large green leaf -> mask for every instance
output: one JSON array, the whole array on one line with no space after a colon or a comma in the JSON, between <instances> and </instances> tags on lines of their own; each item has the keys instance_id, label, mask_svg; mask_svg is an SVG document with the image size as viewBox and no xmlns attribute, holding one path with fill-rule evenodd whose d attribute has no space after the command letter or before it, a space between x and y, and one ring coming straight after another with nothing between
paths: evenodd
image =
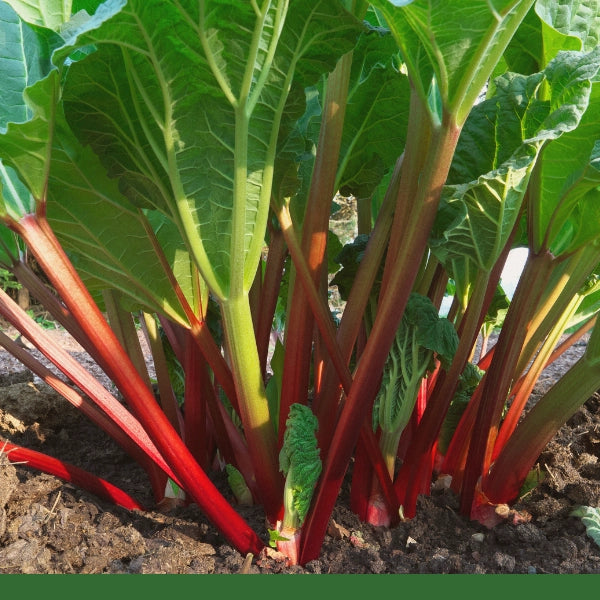
<instances>
[{"instance_id":1,"label":"large green leaf","mask_svg":"<svg viewBox=\"0 0 600 600\"><path fill-rule=\"evenodd\" d=\"M433 252L447 265L457 260L461 265L466 257L478 269L489 271L495 263L513 228L520 211L525 190L538 153L544 144L570 131L579 132L576 128L586 109L590 92L590 79L594 77L599 65L600 48L590 53L577 52L561 53L543 72L528 76L510 74L498 79L496 96L476 106L465 125L443 195L438 216L430 241ZM550 88L550 101L538 97L543 85ZM468 270L467 277L472 276L474 270Z\"/></svg>"},{"instance_id":2,"label":"large green leaf","mask_svg":"<svg viewBox=\"0 0 600 600\"><path fill-rule=\"evenodd\" d=\"M8 4L0 2L0 24L3 40L0 46L0 71L3 83L0 87L0 138L4 137L9 123L25 123L32 117L34 94L30 95L28 104L24 95L26 88L45 76L51 68L49 56L49 48L46 37L24 24ZM34 201L29 191L19 178L18 174L6 162L1 161L5 151L0 149L0 215L7 214L16 217L34 210ZM12 151L19 155L27 170L33 169L32 177L37 181L36 189L40 191L43 186L44 173L39 173L39 161L27 155L31 149L43 156L47 155L44 140L34 141L39 132L38 126L26 127L25 135L32 134L33 138L25 147L21 147L19 133L13 138ZM53 86L55 81L48 83Z\"/></svg>"},{"instance_id":3,"label":"large green leaf","mask_svg":"<svg viewBox=\"0 0 600 600\"><path fill-rule=\"evenodd\" d=\"M0 2L0 26L2 33L2 44L0 44L0 72L4 75L0 89L0 132L4 131L9 122L23 122L30 118L31 114L24 100L23 95L25 88L47 74L50 67L49 49L44 38L20 20L17 14L5 2Z\"/></svg>"},{"instance_id":4,"label":"large green leaf","mask_svg":"<svg viewBox=\"0 0 600 600\"><path fill-rule=\"evenodd\" d=\"M574 250L591 239L598 238L598 208L600 201L600 193L597 189L600 183L600 84L593 84L588 107L577 128L551 143L544 149L535 186L531 188L530 199L531 209L529 213L533 249L538 251L543 247L549 248L556 255Z\"/></svg>"},{"instance_id":5,"label":"large green leaf","mask_svg":"<svg viewBox=\"0 0 600 600\"><path fill-rule=\"evenodd\" d=\"M60 92L58 71L54 70L46 77L24 91L28 108L33 113L31 119L21 123L9 123L5 134L0 136L0 158L5 164L15 170L36 201L42 201L45 197L55 121L55 113L58 99ZM11 201L9 210L17 211L21 208L26 209L25 205L21 206ZM9 202L15 198L11 196L3 198L5 202Z\"/></svg>"},{"instance_id":6,"label":"large green leaf","mask_svg":"<svg viewBox=\"0 0 600 600\"><path fill-rule=\"evenodd\" d=\"M537 0L536 4L529 12L519 27L494 71L493 79L507 71L530 74L543 70L559 51L570 50L581 50L590 51L597 45L600 34L600 2L596 0ZM493 82L489 87L493 93Z\"/></svg>"},{"instance_id":7,"label":"large green leaf","mask_svg":"<svg viewBox=\"0 0 600 600\"><path fill-rule=\"evenodd\" d=\"M389 31L381 28L368 27L358 40L352 54L352 63L338 170L335 188L345 195L368 198L401 153L405 143L408 113L409 84L406 75L401 72L397 46ZM315 153L319 135L322 90L320 85L306 90L306 111L294 124L290 132L283 129L277 157L273 196L280 202L285 198L291 198L290 208L294 223L300 226L304 216L305 204L310 184Z\"/></svg>"},{"instance_id":8,"label":"large green leaf","mask_svg":"<svg viewBox=\"0 0 600 600\"><path fill-rule=\"evenodd\" d=\"M185 325L188 321L169 278L162 267L148 233L142 212L122 197L115 180L108 178L97 156L88 148L80 148L75 140L69 140L69 144L60 144L63 140L57 139L53 148L48 186L47 214L49 222L62 245L70 254L76 268L90 290L94 292L109 288L118 289L126 300L130 310L142 309L157 312ZM187 277L180 264L188 255L182 247L177 252L172 248L180 238L176 229L164 241L163 250L190 304L194 306L194 290L188 266Z\"/></svg>"},{"instance_id":9,"label":"large green leaf","mask_svg":"<svg viewBox=\"0 0 600 600\"><path fill-rule=\"evenodd\" d=\"M62 43L60 36L42 27L31 28L18 17L6 3L0 3L2 33L11 41L0 50L0 72L3 78L3 96L0 103L0 160L4 166L0 171L0 180L5 191L0 201L0 214L7 214L12 218L16 219L33 209L33 201L40 202L45 200L52 144L56 127L55 116L61 94L59 70L50 63L51 51ZM91 25L87 21L97 24L100 18L86 19L79 18L74 26L67 28L72 39ZM64 59L69 58L66 52Z\"/></svg>"},{"instance_id":10,"label":"large green leaf","mask_svg":"<svg viewBox=\"0 0 600 600\"><path fill-rule=\"evenodd\" d=\"M185 314L170 283L159 262L139 211L120 193L117 182L108 178L105 169L90 149L81 147L68 128L60 105L60 73L47 62L46 70L39 68L34 78L26 50L45 39L43 35L29 37L29 27L15 18L2 28L9 32L17 30L23 32L15 41L21 52L15 52L12 61L0 61L1 74L11 69L28 75L8 80L14 95L14 104L19 110L5 111L7 126L0 134L0 213L7 221L16 221L35 210L36 202L47 202L47 213L52 226L92 291L112 287L122 290L132 305L158 311L182 323L186 322ZM193 306L193 289L189 275L180 283ZM176 257L179 264L182 255L181 251ZM73 33L76 29L71 23L69 29Z\"/></svg>"},{"instance_id":11,"label":"large green leaf","mask_svg":"<svg viewBox=\"0 0 600 600\"><path fill-rule=\"evenodd\" d=\"M534 0L417 0L407 6L396 6L388 0L375 0L371 3L383 13L395 37L404 58L413 85L426 105L432 78L437 81L442 101L446 110L455 115L458 123L462 124L477 96L483 88L492 70L502 55L514 32L532 4Z\"/></svg>"},{"instance_id":12,"label":"large green leaf","mask_svg":"<svg viewBox=\"0 0 600 600\"><path fill-rule=\"evenodd\" d=\"M542 33L545 58L547 62L556 55L558 51L572 49L590 51L598 45L600 38L600 2L596 0L537 0L535 10L543 22Z\"/></svg>"},{"instance_id":13,"label":"large green leaf","mask_svg":"<svg viewBox=\"0 0 600 600\"><path fill-rule=\"evenodd\" d=\"M404 148L406 137L410 88L408 78L400 72L397 46L392 36L372 28L362 35L353 53L353 60L340 157L340 164L336 189L340 189L343 194L364 198L370 197L386 171L392 167Z\"/></svg>"},{"instance_id":14,"label":"large green leaf","mask_svg":"<svg viewBox=\"0 0 600 600\"><path fill-rule=\"evenodd\" d=\"M96 44L99 50L87 60L71 66L64 99L71 124L85 142L91 144L133 202L160 210L178 224L206 281L221 299L250 286L262 248L271 191L271 178L278 133L292 81L305 88L334 67L338 57L353 46L358 24L335 0L277 2L263 3L262 7L243 1L171 2L131 0L114 18L77 41Z\"/></svg>"},{"instance_id":15,"label":"large green leaf","mask_svg":"<svg viewBox=\"0 0 600 600\"><path fill-rule=\"evenodd\" d=\"M58 30L66 22L70 20L72 7L72 0L6 0L19 15L24 22L54 30Z\"/></svg>"}]
</instances>

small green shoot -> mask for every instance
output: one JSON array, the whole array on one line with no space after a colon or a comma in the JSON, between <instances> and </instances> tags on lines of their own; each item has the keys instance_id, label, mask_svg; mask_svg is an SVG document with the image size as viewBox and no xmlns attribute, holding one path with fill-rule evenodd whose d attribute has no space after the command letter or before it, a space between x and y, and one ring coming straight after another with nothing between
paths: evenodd
<instances>
[{"instance_id":1,"label":"small green shoot","mask_svg":"<svg viewBox=\"0 0 600 600\"><path fill-rule=\"evenodd\" d=\"M596 544L600 547L600 507L579 506L570 513L570 516L579 517L582 521L586 528L587 535L593 539Z\"/></svg>"},{"instance_id":2,"label":"small green shoot","mask_svg":"<svg viewBox=\"0 0 600 600\"><path fill-rule=\"evenodd\" d=\"M243 476L238 469L231 464L226 464L227 479L230 487L236 498L237 502L241 505L253 505L253 500L251 492L246 483Z\"/></svg>"},{"instance_id":3,"label":"small green shoot","mask_svg":"<svg viewBox=\"0 0 600 600\"><path fill-rule=\"evenodd\" d=\"M277 530L270 529L268 530L269 536L269 543L270 547L275 548L277 548L277 542L281 542L279 541L285 542L289 541L289 538L284 537L286 536L281 536Z\"/></svg>"}]
</instances>

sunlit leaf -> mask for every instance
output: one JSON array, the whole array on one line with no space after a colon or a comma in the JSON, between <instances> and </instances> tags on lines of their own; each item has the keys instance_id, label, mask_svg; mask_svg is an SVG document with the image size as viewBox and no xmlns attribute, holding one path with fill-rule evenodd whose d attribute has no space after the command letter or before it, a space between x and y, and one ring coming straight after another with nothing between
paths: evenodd
<instances>
[{"instance_id":1,"label":"sunlit leaf","mask_svg":"<svg viewBox=\"0 0 600 600\"><path fill-rule=\"evenodd\" d=\"M284 116L288 92L293 81L306 87L334 68L336 59L350 46L357 32L355 20L334 0L321 0L315 3L292 2L286 12L286 2L271 3L264 13L257 14L255 4L241 1L217 2L165 2L137 0L78 43L95 43L99 49L91 57L72 66L64 96L70 123L84 142L92 144L112 175L119 178L122 191L137 205L159 209L177 223L205 279L218 296L227 298L231 286L248 289L253 279L263 243L270 198L272 172L278 128Z\"/></svg>"},{"instance_id":2,"label":"sunlit leaf","mask_svg":"<svg viewBox=\"0 0 600 600\"><path fill-rule=\"evenodd\" d=\"M457 116L458 123L462 123L477 96L483 88L491 71L501 56L512 35L532 4L533 0L520 1L510 0L492 2L481 0L417 0L406 6L395 6L387 0L377 0L372 3L385 17L397 41L413 85L426 104L432 79L437 81L443 106Z\"/></svg>"}]
</instances>

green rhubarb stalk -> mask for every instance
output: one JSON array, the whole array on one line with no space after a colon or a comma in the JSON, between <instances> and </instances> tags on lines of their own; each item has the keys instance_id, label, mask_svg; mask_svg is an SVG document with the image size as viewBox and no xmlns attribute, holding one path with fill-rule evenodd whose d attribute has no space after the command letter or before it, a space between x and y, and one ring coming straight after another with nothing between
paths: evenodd
<instances>
[{"instance_id":1,"label":"green rhubarb stalk","mask_svg":"<svg viewBox=\"0 0 600 600\"><path fill-rule=\"evenodd\" d=\"M255 466L257 483L268 518L274 522L275 516L279 513L282 483L278 473L277 456L277 440L270 416L269 407L261 371L251 312L247 293L237 298L231 298L221 303L227 351L230 356L241 417L252 462Z\"/></svg>"},{"instance_id":2,"label":"green rhubarb stalk","mask_svg":"<svg viewBox=\"0 0 600 600\"><path fill-rule=\"evenodd\" d=\"M121 294L118 290L104 289L102 295L109 324L119 342L126 352L140 376L149 390L153 390L145 359L136 330L132 314L124 309L121 304ZM158 502L163 502L166 476L153 464L146 466Z\"/></svg>"},{"instance_id":3,"label":"green rhubarb stalk","mask_svg":"<svg viewBox=\"0 0 600 600\"><path fill-rule=\"evenodd\" d=\"M248 506L250 506L254 504L252 493L247 484L241 472L236 467L229 463L226 466L226 470L228 483L237 500L238 504Z\"/></svg>"},{"instance_id":4,"label":"green rhubarb stalk","mask_svg":"<svg viewBox=\"0 0 600 600\"><path fill-rule=\"evenodd\" d=\"M121 307L121 295L119 291L110 289L102 290L102 295L109 323L117 338L131 359L142 379L145 381L148 388L152 390L152 385L133 319L132 314Z\"/></svg>"},{"instance_id":5,"label":"green rhubarb stalk","mask_svg":"<svg viewBox=\"0 0 600 600\"><path fill-rule=\"evenodd\" d=\"M542 344L526 374L518 381L512 391L514 397L510 407L503 421L494 450L494 458L498 455L515 428L527 401L543 369L569 346L564 346L559 352L555 352L559 341L586 296L598 291L600 285L597 276L591 276L581 290L572 296L566 308L560 316ZM563 301L558 304L563 307Z\"/></svg>"},{"instance_id":6,"label":"green rhubarb stalk","mask_svg":"<svg viewBox=\"0 0 600 600\"><path fill-rule=\"evenodd\" d=\"M540 340L544 338L553 327L570 302L572 297L582 289L590 275L600 262L600 248L595 244L588 244L575 252L556 266L548 287L544 292L543 299L539 304L531 321L530 328L527 335L517 370L518 373L522 372L533 356Z\"/></svg>"},{"instance_id":7,"label":"green rhubarb stalk","mask_svg":"<svg viewBox=\"0 0 600 600\"><path fill-rule=\"evenodd\" d=\"M547 365L553 350L557 344L567 325L575 313L583 298L584 297L575 295L572 299L566 310L557 322L542 344L528 370L517 382L511 391L512 401L506 415L503 420L498 436L495 443L492 458L494 460L515 429L527 402L543 370Z\"/></svg>"},{"instance_id":8,"label":"green rhubarb stalk","mask_svg":"<svg viewBox=\"0 0 600 600\"><path fill-rule=\"evenodd\" d=\"M148 343L150 347L154 364L159 397L161 405L170 422L180 435L182 430L181 416L178 407L178 400L175 393L167 357L165 353L165 347L161 339L156 318L151 314L144 312L142 315L142 322L145 329Z\"/></svg>"}]
</instances>

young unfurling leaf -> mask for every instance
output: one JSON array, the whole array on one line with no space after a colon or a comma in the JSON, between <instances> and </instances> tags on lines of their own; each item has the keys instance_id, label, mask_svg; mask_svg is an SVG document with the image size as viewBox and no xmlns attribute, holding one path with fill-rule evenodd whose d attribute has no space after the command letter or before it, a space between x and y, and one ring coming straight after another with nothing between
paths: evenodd
<instances>
[{"instance_id":1,"label":"young unfurling leaf","mask_svg":"<svg viewBox=\"0 0 600 600\"><path fill-rule=\"evenodd\" d=\"M298 528L303 522L309 507L315 485L321 471L320 451L317 445L315 434L319 422L308 407L300 404L293 404L290 408L289 416L287 420L283 446L279 456L280 469L286 477L284 507L285 511L283 522L284 527Z\"/></svg>"},{"instance_id":2,"label":"young unfurling leaf","mask_svg":"<svg viewBox=\"0 0 600 600\"><path fill-rule=\"evenodd\" d=\"M385 366L379 393L375 401L373 411L373 427L381 427L380 447L391 476L394 474L395 460L400 437L413 412L423 378L435 368L437 358L443 368L448 368L458 345L458 336L451 322L445 318L441 318L432 302L427 297L414 293L410 297L402 320Z\"/></svg>"},{"instance_id":3,"label":"young unfurling leaf","mask_svg":"<svg viewBox=\"0 0 600 600\"><path fill-rule=\"evenodd\" d=\"M379 394L376 400L374 418L385 432L399 434L406 425L413 410L422 378L434 369L436 357L443 367L448 368L458 344L458 336L451 322L444 318L440 318L436 308L428 298L414 293L410 298L403 318L385 368Z\"/></svg>"}]
</instances>

